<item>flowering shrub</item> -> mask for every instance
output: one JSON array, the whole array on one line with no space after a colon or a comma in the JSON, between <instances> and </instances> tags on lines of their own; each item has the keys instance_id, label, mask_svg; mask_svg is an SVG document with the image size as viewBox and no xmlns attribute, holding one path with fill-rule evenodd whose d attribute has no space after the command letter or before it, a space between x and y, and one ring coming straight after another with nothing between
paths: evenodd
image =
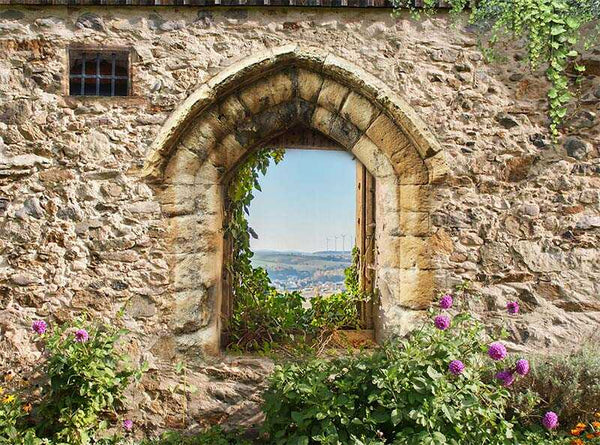
<instances>
[{"instance_id":1,"label":"flowering shrub","mask_svg":"<svg viewBox=\"0 0 600 445\"><path fill-rule=\"evenodd\" d=\"M403 444L557 444L548 431L554 429L558 421L551 412L537 414L536 424L531 424L525 413L512 406L511 386L516 379L527 379L530 363L521 357L511 358L501 341L491 341L482 324L464 312L451 317L448 313L439 314L432 309L429 322L407 339L392 341L373 353L339 358L331 361L313 360L303 364L290 364L276 368L265 396L264 410L266 419L264 427L274 445ZM442 310L451 309L454 300L443 297L439 305ZM530 406L536 404L535 396L528 394Z\"/></svg>"},{"instance_id":2,"label":"flowering shrub","mask_svg":"<svg viewBox=\"0 0 600 445\"><path fill-rule=\"evenodd\" d=\"M118 443L120 436L109 439L99 439L101 432L107 428L111 420L118 418L118 410L123 406L124 398L123 392L133 378L140 375L141 371L136 371L124 365L124 358L116 351L115 344L124 331L110 327L90 325L84 318L76 320L73 326L49 326L42 319L32 323L33 340L38 341L44 349L43 360L40 366L47 380L42 386L40 395L30 403L24 403L15 391L8 395L6 389L2 389L5 395L0 404L0 444L23 445L51 444L62 445L86 445L92 443ZM133 423L127 419L122 426L125 433L133 428ZM26 387L23 394L28 392Z\"/></svg>"}]
</instances>

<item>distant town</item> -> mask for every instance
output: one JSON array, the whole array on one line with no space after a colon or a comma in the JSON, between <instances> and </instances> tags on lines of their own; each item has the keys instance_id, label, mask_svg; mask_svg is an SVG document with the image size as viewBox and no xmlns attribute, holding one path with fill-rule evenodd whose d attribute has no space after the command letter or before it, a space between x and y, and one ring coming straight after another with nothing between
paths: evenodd
<instances>
[{"instance_id":1,"label":"distant town","mask_svg":"<svg viewBox=\"0 0 600 445\"><path fill-rule=\"evenodd\" d=\"M351 265L351 251L343 251L295 252L258 250L252 260L254 265L265 268L276 288L280 290L293 291L300 291L305 298L312 298L315 294L327 295L344 290L344 270Z\"/></svg>"}]
</instances>

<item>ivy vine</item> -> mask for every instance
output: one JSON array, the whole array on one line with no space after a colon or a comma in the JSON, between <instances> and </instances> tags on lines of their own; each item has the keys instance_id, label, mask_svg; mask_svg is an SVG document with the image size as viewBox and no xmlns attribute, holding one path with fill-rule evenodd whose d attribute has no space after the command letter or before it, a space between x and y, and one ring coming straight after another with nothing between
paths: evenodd
<instances>
[{"instance_id":1,"label":"ivy vine","mask_svg":"<svg viewBox=\"0 0 600 445\"><path fill-rule=\"evenodd\" d=\"M545 76L552 85L547 92L549 125L554 140L558 137L560 127L567 113L568 106L574 96L574 88L586 68L581 62L581 51L598 47L600 8L600 0L481 0L477 1L459 0L447 0L455 14L471 9L469 21L483 36L487 44L484 48L484 53L489 56L497 42L502 39L525 42L528 56L526 60L532 70L545 67ZM418 14L432 12L437 4L437 0L424 0L424 8L419 12L405 0L394 0L396 14L407 7ZM575 78L575 82L570 81L571 76Z\"/></svg>"}]
</instances>

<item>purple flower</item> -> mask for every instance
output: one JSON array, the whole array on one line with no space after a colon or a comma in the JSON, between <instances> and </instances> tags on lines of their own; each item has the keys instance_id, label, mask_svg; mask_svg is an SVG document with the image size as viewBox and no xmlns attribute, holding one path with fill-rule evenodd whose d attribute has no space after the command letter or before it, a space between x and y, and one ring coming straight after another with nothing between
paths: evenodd
<instances>
[{"instance_id":1,"label":"purple flower","mask_svg":"<svg viewBox=\"0 0 600 445\"><path fill-rule=\"evenodd\" d=\"M530 367L528 360L524 359L519 359L516 363L515 370L518 374L522 376L526 376L529 373Z\"/></svg>"},{"instance_id":2,"label":"purple flower","mask_svg":"<svg viewBox=\"0 0 600 445\"><path fill-rule=\"evenodd\" d=\"M506 370L504 371L498 372L495 376L495 378L501 381L502 381L503 386L507 387L511 385L515 380L514 374L511 372Z\"/></svg>"},{"instance_id":3,"label":"purple flower","mask_svg":"<svg viewBox=\"0 0 600 445\"><path fill-rule=\"evenodd\" d=\"M89 337L89 336L88 332L84 329L80 329L75 332L75 341L81 343L88 341Z\"/></svg>"},{"instance_id":4,"label":"purple flower","mask_svg":"<svg viewBox=\"0 0 600 445\"><path fill-rule=\"evenodd\" d=\"M488 353L489 357L496 361L501 360L505 358L507 354L507 351L505 347L502 343L498 342L491 343L488 349Z\"/></svg>"},{"instance_id":5,"label":"purple flower","mask_svg":"<svg viewBox=\"0 0 600 445\"><path fill-rule=\"evenodd\" d=\"M132 430L133 428L133 421L129 419L127 419L123 421L123 426L124 430L128 432Z\"/></svg>"},{"instance_id":6,"label":"purple flower","mask_svg":"<svg viewBox=\"0 0 600 445\"><path fill-rule=\"evenodd\" d=\"M515 302L508 302L506 306L507 310L509 314L517 314L519 311L520 307L518 302L514 301Z\"/></svg>"},{"instance_id":7,"label":"purple flower","mask_svg":"<svg viewBox=\"0 0 600 445\"><path fill-rule=\"evenodd\" d=\"M445 315L439 315L435 317L434 322L435 325L437 329L443 330L447 329L450 325L451 322L449 317Z\"/></svg>"},{"instance_id":8,"label":"purple flower","mask_svg":"<svg viewBox=\"0 0 600 445\"><path fill-rule=\"evenodd\" d=\"M463 362L459 360L454 360L452 361L451 361L448 368L450 373L454 375L458 375L462 374L465 368L465 366Z\"/></svg>"},{"instance_id":9,"label":"purple flower","mask_svg":"<svg viewBox=\"0 0 600 445\"><path fill-rule=\"evenodd\" d=\"M452 307L453 305L453 299L451 295L447 294L441 298L439 305L442 309L448 309Z\"/></svg>"},{"instance_id":10,"label":"purple flower","mask_svg":"<svg viewBox=\"0 0 600 445\"><path fill-rule=\"evenodd\" d=\"M45 321L41 320L37 320L32 323L32 327L31 327L34 332L41 335L45 333L47 329L47 324Z\"/></svg>"},{"instance_id":11,"label":"purple flower","mask_svg":"<svg viewBox=\"0 0 600 445\"><path fill-rule=\"evenodd\" d=\"M548 430L555 429L558 425L558 415L555 413L551 411L547 412L546 412L542 420L542 423L545 428L550 429Z\"/></svg>"}]
</instances>

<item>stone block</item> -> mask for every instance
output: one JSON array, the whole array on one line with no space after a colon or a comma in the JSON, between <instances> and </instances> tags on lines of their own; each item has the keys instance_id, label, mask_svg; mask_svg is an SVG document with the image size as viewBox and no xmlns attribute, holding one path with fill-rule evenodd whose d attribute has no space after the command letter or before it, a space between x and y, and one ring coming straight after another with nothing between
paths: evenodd
<instances>
[{"instance_id":1,"label":"stone block","mask_svg":"<svg viewBox=\"0 0 600 445\"><path fill-rule=\"evenodd\" d=\"M221 142L214 149L209 156L210 162L215 166L224 168L227 172L236 165L246 152L246 148L239 143L234 134L229 134L223 138Z\"/></svg>"},{"instance_id":2,"label":"stone block","mask_svg":"<svg viewBox=\"0 0 600 445\"><path fill-rule=\"evenodd\" d=\"M169 216L174 216L194 213L195 207L196 207L195 202L198 197L199 187L192 185L172 184L167 186L156 195L161 205L161 209L164 215Z\"/></svg>"},{"instance_id":3,"label":"stone block","mask_svg":"<svg viewBox=\"0 0 600 445\"><path fill-rule=\"evenodd\" d=\"M432 190L430 186L424 185L402 185L399 187L400 199L400 209L404 211L424 211L429 212L433 209L432 194Z\"/></svg>"},{"instance_id":4,"label":"stone block","mask_svg":"<svg viewBox=\"0 0 600 445\"><path fill-rule=\"evenodd\" d=\"M173 313L171 317L170 326L175 334L190 334L199 330L209 325L212 316L216 316L214 307L215 293L214 287L209 289L202 287L197 289L182 292L178 292L174 295L175 300L173 307Z\"/></svg>"},{"instance_id":5,"label":"stone block","mask_svg":"<svg viewBox=\"0 0 600 445\"><path fill-rule=\"evenodd\" d=\"M430 157L442 150L441 146L422 120L417 114L404 100L400 98L387 87L383 87L379 92L377 96L377 101L385 109L388 114L409 137L413 142L417 151L423 159Z\"/></svg>"},{"instance_id":6,"label":"stone block","mask_svg":"<svg viewBox=\"0 0 600 445\"><path fill-rule=\"evenodd\" d=\"M315 102L319 96L320 91L324 80L323 77L316 73L300 69L298 71L298 93L299 97L309 102Z\"/></svg>"},{"instance_id":7,"label":"stone block","mask_svg":"<svg viewBox=\"0 0 600 445\"><path fill-rule=\"evenodd\" d=\"M404 149L409 148L411 144L409 140L397 125L385 115L383 114L378 117L375 120L366 131L366 135L387 155L391 161L393 155L404 150Z\"/></svg>"},{"instance_id":8,"label":"stone block","mask_svg":"<svg viewBox=\"0 0 600 445\"><path fill-rule=\"evenodd\" d=\"M127 314L136 319L141 319L150 318L156 315L157 311L155 303L146 297L136 295L131 298L128 303L127 310Z\"/></svg>"},{"instance_id":9,"label":"stone block","mask_svg":"<svg viewBox=\"0 0 600 445\"><path fill-rule=\"evenodd\" d=\"M352 148L351 151L356 157L367 169L371 174L377 178L379 178L395 176L395 172L386 156L379 149L367 136L363 135Z\"/></svg>"},{"instance_id":10,"label":"stone block","mask_svg":"<svg viewBox=\"0 0 600 445\"><path fill-rule=\"evenodd\" d=\"M406 236L399 239L399 247L400 267L407 269L415 267L422 269L430 269L433 265L433 252L429 247L425 238L410 236Z\"/></svg>"},{"instance_id":11,"label":"stone block","mask_svg":"<svg viewBox=\"0 0 600 445\"><path fill-rule=\"evenodd\" d=\"M314 112L312 118L312 124L313 128L314 128L329 137L331 127L334 117L335 117L333 113L326 109L321 107L317 107Z\"/></svg>"},{"instance_id":12,"label":"stone block","mask_svg":"<svg viewBox=\"0 0 600 445\"><path fill-rule=\"evenodd\" d=\"M263 80L261 80L245 88L239 93L239 97L242 103L254 114L271 107L291 100L293 95L293 85L290 73L282 72L273 75Z\"/></svg>"},{"instance_id":13,"label":"stone block","mask_svg":"<svg viewBox=\"0 0 600 445\"><path fill-rule=\"evenodd\" d=\"M249 117L248 112L242 104L236 95L232 94L223 101L218 105L218 111L220 115L222 115L229 125L233 128L237 122L239 122Z\"/></svg>"},{"instance_id":14,"label":"stone block","mask_svg":"<svg viewBox=\"0 0 600 445\"><path fill-rule=\"evenodd\" d=\"M363 96L353 91L352 90L346 99L342 107L340 114L347 119L348 119L362 131L366 131L369 126L380 113L378 109L368 100Z\"/></svg>"},{"instance_id":15,"label":"stone block","mask_svg":"<svg viewBox=\"0 0 600 445\"><path fill-rule=\"evenodd\" d=\"M428 308L433 300L436 291L434 271L425 270L421 270L417 268L406 269L396 268L380 268L378 272L377 281L380 288L385 296L382 300L382 309L387 313L395 308L406 308L416 310L422 310Z\"/></svg>"},{"instance_id":16,"label":"stone block","mask_svg":"<svg viewBox=\"0 0 600 445\"><path fill-rule=\"evenodd\" d=\"M397 152L392 155L391 163L398 175L401 184L427 184L429 180L427 170L423 161L415 149L411 145L409 147Z\"/></svg>"},{"instance_id":17,"label":"stone block","mask_svg":"<svg viewBox=\"0 0 600 445\"><path fill-rule=\"evenodd\" d=\"M343 147L347 150L350 151L357 142L361 134L357 127L356 127L348 120L344 119L339 115L334 115L331 122L330 131L328 136L339 143Z\"/></svg>"},{"instance_id":18,"label":"stone block","mask_svg":"<svg viewBox=\"0 0 600 445\"><path fill-rule=\"evenodd\" d=\"M431 230L430 214L426 212L418 212L402 211L400 214L400 234L407 236L428 236Z\"/></svg>"},{"instance_id":19,"label":"stone block","mask_svg":"<svg viewBox=\"0 0 600 445\"><path fill-rule=\"evenodd\" d=\"M336 113L340 108L349 91L346 87L330 79L326 78L321 88L317 102L321 106Z\"/></svg>"},{"instance_id":20,"label":"stone block","mask_svg":"<svg viewBox=\"0 0 600 445\"><path fill-rule=\"evenodd\" d=\"M445 152L441 151L426 159L425 160L425 165L428 171L429 181L427 181L431 184L439 184L445 181L448 177L450 173L450 170L446 161L446 157Z\"/></svg>"},{"instance_id":21,"label":"stone block","mask_svg":"<svg viewBox=\"0 0 600 445\"><path fill-rule=\"evenodd\" d=\"M164 171L164 180L166 183L177 184L193 184L195 181L195 177L202 163L198 156L182 146L178 146L174 154L168 162Z\"/></svg>"},{"instance_id":22,"label":"stone block","mask_svg":"<svg viewBox=\"0 0 600 445\"><path fill-rule=\"evenodd\" d=\"M381 246L385 245L385 249L380 249L377 261L378 267L389 268L402 268L407 269L416 267L423 270L434 268L435 251L429 247L428 238L409 236L396 236L382 235L377 238L377 245Z\"/></svg>"},{"instance_id":23,"label":"stone block","mask_svg":"<svg viewBox=\"0 0 600 445\"><path fill-rule=\"evenodd\" d=\"M218 325L213 319L209 326L188 334L180 334L175 337L177 351L184 355L189 364L196 364L200 365L205 363L205 356L216 356L220 354L220 334Z\"/></svg>"},{"instance_id":24,"label":"stone block","mask_svg":"<svg viewBox=\"0 0 600 445\"><path fill-rule=\"evenodd\" d=\"M400 301L397 301L401 306L417 310L423 310L428 308L431 304L436 294L435 272L426 270L420 270L415 267L410 269L400 269Z\"/></svg>"},{"instance_id":25,"label":"stone block","mask_svg":"<svg viewBox=\"0 0 600 445\"><path fill-rule=\"evenodd\" d=\"M394 122L386 116L382 114L373 122L366 132L367 136L387 155L391 163L403 184L423 184L428 182L428 177L427 170L420 156L407 137Z\"/></svg>"},{"instance_id":26,"label":"stone block","mask_svg":"<svg viewBox=\"0 0 600 445\"><path fill-rule=\"evenodd\" d=\"M205 160L210 152L225 134L230 131L225 127L223 122L218 119L214 112L210 113L205 113L198 117L196 122L181 138L180 144L199 157L200 161Z\"/></svg>"},{"instance_id":27,"label":"stone block","mask_svg":"<svg viewBox=\"0 0 600 445\"><path fill-rule=\"evenodd\" d=\"M165 240L168 246L172 251L181 253L202 252L214 252L218 246L220 241L219 231L221 222L220 218L217 214L203 213L205 214L188 215L173 217L169 219L169 225Z\"/></svg>"},{"instance_id":28,"label":"stone block","mask_svg":"<svg viewBox=\"0 0 600 445\"><path fill-rule=\"evenodd\" d=\"M220 279L220 272L218 269L221 263L220 252L215 249L215 246L208 246L208 250L204 250L199 253L194 253L170 255L171 271L171 281L173 290L178 291L196 289L200 287L209 287L217 285Z\"/></svg>"}]
</instances>

